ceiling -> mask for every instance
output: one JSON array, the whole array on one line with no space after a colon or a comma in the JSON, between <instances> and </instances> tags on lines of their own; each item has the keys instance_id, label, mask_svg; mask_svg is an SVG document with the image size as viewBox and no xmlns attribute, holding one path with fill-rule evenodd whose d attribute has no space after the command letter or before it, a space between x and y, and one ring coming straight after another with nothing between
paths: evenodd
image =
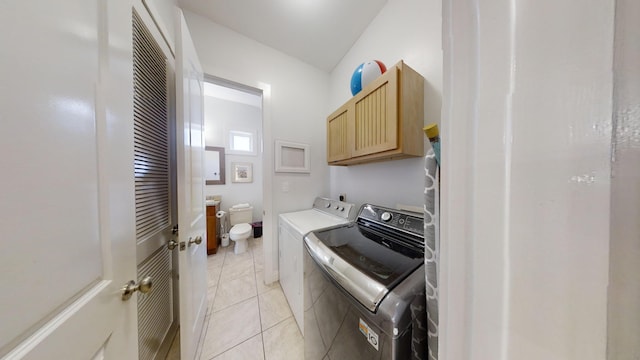
<instances>
[{"instance_id":1,"label":"ceiling","mask_svg":"<svg viewBox=\"0 0 640 360\"><path fill-rule=\"evenodd\" d=\"M322 70L330 72L353 45L367 26L372 21L388 0L177 0L182 8L205 17L270 47L297 58Z\"/></svg>"}]
</instances>

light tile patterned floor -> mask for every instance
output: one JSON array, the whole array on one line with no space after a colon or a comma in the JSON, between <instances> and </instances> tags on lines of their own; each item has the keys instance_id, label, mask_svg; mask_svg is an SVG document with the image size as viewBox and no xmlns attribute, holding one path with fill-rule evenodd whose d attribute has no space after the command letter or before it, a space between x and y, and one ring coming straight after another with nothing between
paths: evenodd
<instances>
[{"instance_id":1,"label":"light tile patterned floor","mask_svg":"<svg viewBox=\"0 0 640 360\"><path fill-rule=\"evenodd\" d=\"M265 285L263 279L263 261L262 238L249 240L249 248L246 253L238 255L233 254L233 244L225 248L220 248L217 254L208 257L209 295L209 306L203 334L204 338L199 350L201 360L253 359L270 360L300 360L304 357L303 340L279 283Z\"/></svg>"}]
</instances>

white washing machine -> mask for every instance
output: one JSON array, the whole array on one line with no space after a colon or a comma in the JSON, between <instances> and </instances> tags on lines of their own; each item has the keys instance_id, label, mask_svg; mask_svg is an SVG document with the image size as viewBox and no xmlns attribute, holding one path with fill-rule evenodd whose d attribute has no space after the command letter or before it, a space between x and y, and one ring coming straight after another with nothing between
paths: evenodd
<instances>
[{"instance_id":1,"label":"white washing machine","mask_svg":"<svg viewBox=\"0 0 640 360\"><path fill-rule=\"evenodd\" d=\"M353 204L325 198L317 197L311 209L281 214L279 216L279 277L280 283L299 328L302 333L304 332L303 289L303 248L304 236L311 231L348 223L352 217L354 210Z\"/></svg>"}]
</instances>

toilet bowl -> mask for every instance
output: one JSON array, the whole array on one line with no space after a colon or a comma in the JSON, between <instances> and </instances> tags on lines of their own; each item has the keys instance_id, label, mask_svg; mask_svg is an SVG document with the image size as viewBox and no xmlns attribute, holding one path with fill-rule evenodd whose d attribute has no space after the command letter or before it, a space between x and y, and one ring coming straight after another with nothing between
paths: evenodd
<instances>
[{"instance_id":1,"label":"toilet bowl","mask_svg":"<svg viewBox=\"0 0 640 360\"><path fill-rule=\"evenodd\" d=\"M252 214L253 208L248 204L238 204L233 206L229 209L231 228L229 232L230 239L234 242L234 253L239 254L244 253L248 248L247 240L251 234L252 228L250 224L252 221Z\"/></svg>"},{"instance_id":2,"label":"toilet bowl","mask_svg":"<svg viewBox=\"0 0 640 360\"><path fill-rule=\"evenodd\" d=\"M239 254L245 252L247 248L247 240L251 233L252 227L247 223L242 223L233 226L229 234L231 240L235 242L234 249L234 253Z\"/></svg>"}]
</instances>

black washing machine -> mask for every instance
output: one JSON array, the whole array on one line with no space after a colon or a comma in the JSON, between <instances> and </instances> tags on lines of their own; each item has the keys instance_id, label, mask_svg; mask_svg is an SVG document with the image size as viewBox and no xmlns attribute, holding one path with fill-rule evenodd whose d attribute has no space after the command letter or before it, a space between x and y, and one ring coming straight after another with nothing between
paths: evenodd
<instances>
[{"instance_id":1,"label":"black washing machine","mask_svg":"<svg viewBox=\"0 0 640 360\"><path fill-rule=\"evenodd\" d=\"M321 360L426 359L427 353L423 215L367 204L361 207L356 221L322 230L313 231L305 236L304 279L304 340L306 360Z\"/></svg>"}]
</instances>

